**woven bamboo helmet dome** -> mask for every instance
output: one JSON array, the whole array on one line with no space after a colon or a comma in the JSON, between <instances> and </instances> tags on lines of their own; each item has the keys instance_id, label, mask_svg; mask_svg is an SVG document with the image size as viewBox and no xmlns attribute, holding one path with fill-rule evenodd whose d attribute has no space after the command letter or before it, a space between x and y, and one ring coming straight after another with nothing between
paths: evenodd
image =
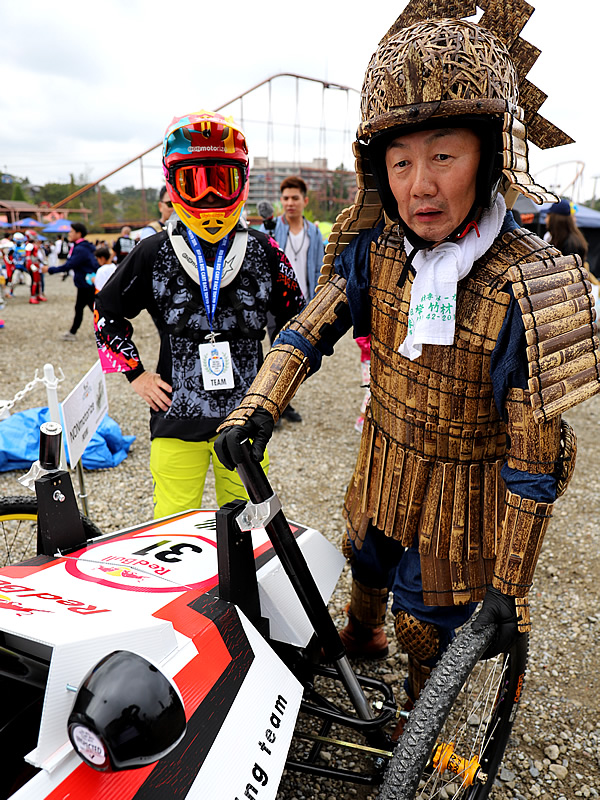
<instances>
[{"instance_id":1,"label":"woven bamboo helmet dome","mask_svg":"<svg viewBox=\"0 0 600 800\"><path fill-rule=\"evenodd\" d=\"M514 107L518 106L518 77L507 50L490 32L464 20L443 19L436 21L426 21L409 26L383 42L372 57L366 72L361 95L361 123L358 137L365 139L375 132L399 125L419 124L426 118L489 111L503 113L507 103ZM495 104L477 104L483 100L497 100Z\"/></svg>"}]
</instances>

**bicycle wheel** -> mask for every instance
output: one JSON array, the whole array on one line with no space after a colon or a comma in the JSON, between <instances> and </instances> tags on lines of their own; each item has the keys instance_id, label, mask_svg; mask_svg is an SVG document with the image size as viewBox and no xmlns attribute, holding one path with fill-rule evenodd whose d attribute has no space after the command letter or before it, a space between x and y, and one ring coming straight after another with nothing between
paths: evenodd
<instances>
[{"instance_id":1,"label":"bicycle wheel","mask_svg":"<svg viewBox=\"0 0 600 800\"><path fill-rule=\"evenodd\" d=\"M483 800L489 796L507 744L521 693L527 660L528 635L520 636L509 651L494 658L480 661L480 657L494 636L495 626L490 626L475 634L470 621L460 631L433 672L408 720L404 733L398 743L383 782L379 800L428 800L451 797L455 800Z\"/></svg>"},{"instance_id":2,"label":"bicycle wheel","mask_svg":"<svg viewBox=\"0 0 600 800\"><path fill-rule=\"evenodd\" d=\"M36 555L37 547L37 501L35 497L15 496L0 498L0 566L15 564ZM100 530L87 516L81 515L86 540L102 535Z\"/></svg>"}]
</instances>

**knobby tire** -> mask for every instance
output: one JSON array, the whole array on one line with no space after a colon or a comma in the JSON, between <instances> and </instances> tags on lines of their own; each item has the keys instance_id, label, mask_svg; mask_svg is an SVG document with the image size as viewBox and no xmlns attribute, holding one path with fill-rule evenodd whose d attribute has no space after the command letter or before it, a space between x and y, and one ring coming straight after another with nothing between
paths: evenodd
<instances>
[{"instance_id":1,"label":"knobby tire","mask_svg":"<svg viewBox=\"0 0 600 800\"><path fill-rule=\"evenodd\" d=\"M528 635L520 635L509 651L493 659L479 660L494 636L496 628L492 625L474 633L471 620L460 631L432 673L409 718L386 773L378 800L432 800L450 796L457 800L483 800L489 796L504 754L520 698L527 660ZM441 774L432 766L432 757L440 742L452 742L457 752L467 759L478 756L482 772L488 776L485 782L466 786L463 777L447 771Z\"/></svg>"}]
</instances>

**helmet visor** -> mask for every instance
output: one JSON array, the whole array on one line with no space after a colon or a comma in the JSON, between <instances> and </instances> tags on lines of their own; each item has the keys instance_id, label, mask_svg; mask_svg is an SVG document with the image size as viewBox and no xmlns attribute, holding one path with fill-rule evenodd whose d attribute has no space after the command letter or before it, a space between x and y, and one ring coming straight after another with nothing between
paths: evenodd
<instances>
[{"instance_id":1,"label":"helmet visor","mask_svg":"<svg viewBox=\"0 0 600 800\"><path fill-rule=\"evenodd\" d=\"M233 204L241 194L244 188L246 177L245 165L234 162L210 162L176 165L172 167L173 173L170 182L177 193L185 203L194 208L209 208L227 207Z\"/></svg>"}]
</instances>

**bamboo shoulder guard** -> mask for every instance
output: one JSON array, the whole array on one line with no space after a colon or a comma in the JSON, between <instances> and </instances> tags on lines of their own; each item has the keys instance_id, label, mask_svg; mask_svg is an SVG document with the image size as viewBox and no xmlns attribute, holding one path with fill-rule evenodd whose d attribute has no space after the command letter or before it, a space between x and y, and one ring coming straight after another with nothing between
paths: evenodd
<instances>
[{"instance_id":1,"label":"bamboo shoulder guard","mask_svg":"<svg viewBox=\"0 0 600 800\"><path fill-rule=\"evenodd\" d=\"M588 276L579 257L574 255L558 257L549 255L545 260L520 264L509 269L508 275L513 284L514 294L520 306L526 333L530 399L536 423L548 421L600 391L600 342L596 325L594 301Z\"/></svg>"}]
</instances>

